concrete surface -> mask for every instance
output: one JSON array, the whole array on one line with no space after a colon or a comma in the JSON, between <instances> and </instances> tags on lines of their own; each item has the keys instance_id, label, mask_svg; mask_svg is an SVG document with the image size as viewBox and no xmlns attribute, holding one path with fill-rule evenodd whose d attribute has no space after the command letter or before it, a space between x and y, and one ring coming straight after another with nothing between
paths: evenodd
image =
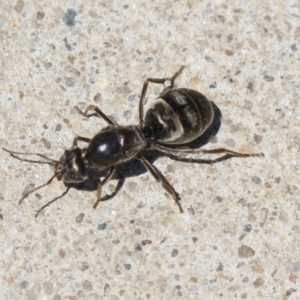
<instances>
[{"instance_id":1,"label":"concrete surface","mask_svg":"<svg viewBox=\"0 0 300 300\"><path fill-rule=\"evenodd\" d=\"M115 197L100 204L97 210L92 209L96 192L71 189L65 197L48 207L35 220L34 215L39 207L66 191L63 183L57 181L33 194L18 206L22 193L47 181L53 172L49 166L17 161L1 150L0 189L0 271L1 299L110 299L300 299L300 215L299 176L300 117L299 98L300 5L298 0L276 1L194 1L63 1L3 1L0 6L0 70L0 146L17 151L37 152L58 159L76 135L92 137L106 124L99 118L84 119L72 107L95 104L121 124L136 124L138 120L138 103L143 81L148 77L172 76L182 64L187 66L177 82L179 86L199 90L215 103L223 117L217 135L210 138L204 149L226 147L236 151L256 153L264 152L265 157L235 158L209 164L199 163L199 159L217 158L208 155L193 157L197 162L182 162L154 154L149 156L182 197L185 214L180 214L173 200L137 162L119 168L117 178L104 187L104 194L112 194L119 188ZM147 97L148 103L157 96L163 87L151 84Z\"/></svg>"}]
</instances>

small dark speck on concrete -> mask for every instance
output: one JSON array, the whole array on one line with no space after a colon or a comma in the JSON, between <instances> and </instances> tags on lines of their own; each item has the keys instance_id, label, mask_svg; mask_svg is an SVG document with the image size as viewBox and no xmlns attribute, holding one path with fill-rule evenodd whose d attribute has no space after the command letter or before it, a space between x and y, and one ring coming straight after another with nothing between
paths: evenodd
<instances>
[{"instance_id":1,"label":"small dark speck on concrete","mask_svg":"<svg viewBox=\"0 0 300 300\"><path fill-rule=\"evenodd\" d=\"M66 85L70 87L74 86L75 82L76 81L72 78L67 78L66 81Z\"/></svg>"},{"instance_id":2,"label":"small dark speck on concrete","mask_svg":"<svg viewBox=\"0 0 300 300\"><path fill-rule=\"evenodd\" d=\"M294 292L298 291L296 290L298 289L290 288L291 289L287 290L286 295L289 296Z\"/></svg>"},{"instance_id":3,"label":"small dark speck on concrete","mask_svg":"<svg viewBox=\"0 0 300 300\"><path fill-rule=\"evenodd\" d=\"M2 222L3 218L3 215L1 213L0 215L0 219Z\"/></svg>"},{"instance_id":4,"label":"small dark speck on concrete","mask_svg":"<svg viewBox=\"0 0 300 300\"><path fill-rule=\"evenodd\" d=\"M189 207L191 208L188 208L188 213L191 215L195 215L195 211L193 207Z\"/></svg>"},{"instance_id":5,"label":"small dark speck on concrete","mask_svg":"<svg viewBox=\"0 0 300 300\"><path fill-rule=\"evenodd\" d=\"M44 124L43 127L44 129L48 129L48 125L46 124Z\"/></svg>"},{"instance_id":6,"label":"small dark speck on concrete","mask_svg":"<svg viewBox=\"0 0 300 300\"><path fill-rule=\"evenodd\" d=\"M178 250L177 249L173 249L172 253L172 257L176 257L178 254Z\"/></svg>"},{"instance_id":7,"label":"small dark speck on concrete","mask_svg":"<svg viewBox=\"0 0 300 300\"><path fill-rule=\"evenodd\" d=\"M145 207L146 205L147 204L143 202L139 202L137 206L137 208L140 208L138 209Z\"/></svg>"},{"instance_id":8,"label":"small dark speck on concrete","mask_svg":"<svg viewBox=\"0 0 300 300\"><path fill-rule=\"evenodd\" d=\"M42 138L41 141L46 149L49 149L47 150L51 149L51 142L46 139L47 138Z\"/></svg>"},{"instance_id":9,"label":"small dark speck on concrete","mask_svg":"<svg viewBox=\"0 0 300 300\"><path fill-rule=\"evenodd\" d=\"M280 177L275 177L275 181L278 185L280 183L281 179Z\"/></svg>"},{"instance_id":10,"label":"small dark speck on concrete","mask_svg":"<svg viewBox=\"0 0 300 300\"><path fill-rule=\"evenodd\" d=\"M135 222L135 220L130 220L130 224L134 224Z\"/></svg>"},{"instance_id":11,"label":"small dark speck on concrete","mask_svg":"<svg viewBox=\"0 0 300 300\"><path fill-rule=\"evenodd\" d=\"M249 282L249 278L248 277L244 277L242 281L244 283L248 283Z\"/></svg>"},{"instance_id":12,"label":"small dark speck on concrete","mask_svg":"<svg viewBox=\"0 0 300 300\"><path fill-rule=\"evenodd\" d=\"M63 19L63 20L66 25L72 27L70 26L75 26L75 18L77 14L77 12L73 9L69 9L68 8L67 13L64 14Z\"/></svg>"},{"instance_id":13,"label":"small dark speck on concrete","mask_svg":"<svg viewBox=\"0 0 300 300\"><path fill-rule=\"evenodd\" d=\"M244 99L244 103L243 108L250 110L252 107L252 103L249 101Z\"/></svg>"},{"instance_id":14,"label":"small dark speck on concrete","mask_svg":"<svg viewBox=\"0 0 300 300\"><path fill-rule=\"evenodd\" d=\"M240 74L242 72L239 70L238 71L237 70L235 74L236 76Z\"/></svg>"},{"instance_id":15,"label":"small dark speck on concrete","mask_svg":"<svg viewBox=\"0 0 300 300\"><path fill-rule=\"evenodd\" d=\"M252 92L254 89L253 83L252 82L248 82L247 89Z\"/></svg>"},{"instance_id":16,"label":"small dark speck on concrete","mask_svg":"<svg viewBox=\"0 0 300 300\"><path fill-rule=\"evenodd\" d=\"M223 271L224 267L223 267L222 263L220 263L216 270L219 271Z\"/></svg>"},{"instance_id":17,"label":"small dark speck on concrete","mask_svg":"<svg viewBox=\"0 0 300 300\"><path fill-rule=\"evenodd\" d=\"M297 47L296 44L292 44L291 47L292 52L293 51L297 51Z\"/></svg>"},{"instance_id":18,"label":"small dark speck on concrete","mask_svg":"<svg viewBox=\"0 0 300 300\"><path fill-rule=\"evenodd\" d=\"M24 1L20 0L18 0L15 5L14 8L14 9L17 13L21 13L24 7Z\"/></svg>"},{"instance_id":19,"label":"small dark speck on concrete","mask_svg":"<svg viewBox=\"0 0 300 300\"><path fill-rule=\"evenodd\" d=\"M144 240L141 242L143 246L145 246L150 244L153 242L150 240Z\"/></svg>"},{"instance_id":20,"label":"small dark speck on concrete","mask_svg":"<svg viewBox=\"0 0 300 300\"><path fill-rule=\"evenodd\" d=\"M274 77L266 75L262 78L267 82L271 82L274 81Z\"/></svg>"},{"instance_id":21,"label":"small dark speck on concrete","mask_svg":"<svg viewBox=\"0 0 300 300\"><path fill-rule=\"evenodd\" d=\"M64 86L60 85L58 86L60 87L62 91L66 92L66 88Z\"/></svg>"},{"instance_id":22,"label":"small dark speck on concrete","mask_svg":"<svg viewBox=\"0 0 300 300\"><path fill-rule=\"evenodd\" d=\"M107 223L101 223L103 224L98 224L98 228L97 226L98 230L102 230L106 229L107 225Z\"/></svg>"},{"instance_id":23,"label":"small dark speck on concrete","mask_svg":"<svg viewBox=\"0 0 300 300\"><path fill-rule=\"evenodd\" d=\"M238 202L238 204L242 206L243 207L245 207L247 204L246 200L244 198L240 198Z\"/></svg>"},{"instance_id":24,"label":"small dark speck on concrete","mask_svg":"<svg viewBox=\"0 0 300 300\"><path fill-rule=\"evenodd\" d=\"M230 43L233 39L233 35L231 34L230 33L227 37L227 43Z\"/></svg>"},{"instance_id":25,"label":"small dark speck on concrete","mask_svg":"<svg viewBox=\"0 0 300 300\"><path fill-rule=\"evenodd\" d=\"M62 129L62 125L61 124L57 124L55 128L55 131L60 131Z\"/></svg>"},{"instance_id":26,"label":"small dark speck on concrete","mask_svg":"<svg viewBox=\"0 0 300 300\"><path fill-rule=\"evenodd\" d=\"M37 20L40 20L44 18L45 14L44 12L37 12Z\"/></svg>"},{"instance_id":27,"label":"small dark speck on concrete","mask_svg":"<svg viewBox=\"0 0 300 300\"><path fill-rule=\"evenodd\" d=\"M93 56L92 58L93 60L97 60L99 58L97 56Z\"/></svg>"},{"instance_id":28,"label":"small dark speck on concrete","mask_svg":"<svg viewBox=\"0 0 300 300\"><path fill-rule=\"evenodd\" d=\"M127 98L129 102L133 102L135 100L136 96L137 95L131 95Z\"/></svg>"},{"instance_id":29,"label":"small dark speck on concrete","mask_svg":"<svg viewBox=\"0 0 300 300\"><path fill-rule=\"evenodd\" d=\"M127 4L126 4L122 6L124 7L122 8L126 9L130 6Z\"/></svg>"},{"instance_id":30,"label":"small dark speck on concrete","mask_svg":"<svg viewBox=\"0 0 300 300\"><path fill-rule=\"evenodd\" d=\"M214 61L211 57L207 56L204 57L206 61L210 62L214 62Z\"/></svg>"},{"instance_id":31,"label":"small dark speck on concrete","mask_svg":"<svg viewBox=\"0 0 300 300\"><path fill-rule=\"evenodd\" d=\"M90 78L89 81L92 85L93 84L95 83L95 80L92 78Z\"/></svg>"},{"instance_id":32,"label":"small dark speck on concrete","mask_svg":"<svg viewBox=\"0 0 300 300\"><path fill-rule=\"evenodd\" d=\"M226 276L223 278L229 282L231 282L235 279L234 278L230 276Z\"/></svg>"},{"instance_id":33,"label":"small dark speck on concrete","mask_svg":"<svg viewBox=\"0 0 300 300\"><path fill-rule=\"evenodd\" d=\"M123 115L126 119L127 121L131 118L132 114L133 113L129 110L125 110L124 112L123 110Z\"/></svg>"},{"instance_id":34,"label":"small dark speck on concrete","mask_svg":"<svg viewBox=\"0 0 300 300\"><path fill-rule=\"evenodd\" d=\"M261 179L259 177L255 176L254 176L251 178L253 182L257 184L261 184Z\"/></svg>"},{"instance_id":35,"label":"small dark speck on concrete","mask_svg":"<svg viewBox=\"0 0 300 300\"><path fill-rule=\"evenodd\" d=\"M163 244L167 239L167 237L164 237L160 242L160 244Z\"/></svg>"},{"instance_id":36,"label":"small dark speck on concrete","mask_svg":"<svg viewBox=\"0 0 300 300\"><path fill-rule=\"evenodd\" d=\"M21 290L22 289L26 289L29 285L30 284L26 281L22 281L20 285Z\"/></svg>"},{"instance_id":37,"label":"small dark speck on concrete","mask_svg":"<svg viewBox=\"0 0 300 300\"><path fill-rule=\"evenodd\" d=\"M131 268L131 264L124 264L124 266L126 270L130 270Z\"/></svg>"},{"instance_id":38,"label":"small dark speck on concrete","mask_svg":"<svg viewBox=\"0 0 300 300\"><path fill-rule=\"evenodd\" d=\"M147 57L149 58L145 59L145 63L150 63L152 60L153 62L153 58L151 57Z\"/></svg>"},{"instance_id":39,"label":"small dark speck on concrete","mask_svg":"<svg viewBox=\"0 0 300 300\"><path fill-rule=\"evenodd\" d=\"M65 43L65 47L66 47L68 51L72 51L73 49L72 48L68 43L67 38L64 38L63 40Z\"/></svg>"},{"instance_id":40,"label":"small dark speck on concrete","mask_svg":"<svg viewBox=\"0 0 300 300\"><path fill-rule=\"evenodd\" d=\"M223 201L223 198L219 196L215 197L216 198L212 201L215 203L219 203Z\"/></svg>"},{"instance_id":41,"label":"small dark speck on concrete","mask_svg":"<svg viewBox=\"0 0 300 300\"><path fill-rule=\"evenodd\" d=\"M107 282L104 287L104 291L103 295L106 297L109 293L110 290L110 286Z\"/></svg>"},{"instance_id":42,"label":"small dark speck on concrete","mask_svg":"<svg viewBox=\"0 0 300 300\"><path fill-rule=\"evenodd\" d=\"M222 15L218 15L218 19L222 22L226 21L225 20L225 17Z\"/></svg>"},{"instance_id":43,"label":"small dark speck on concrete","mask_svg":"<svg viewBox=\"0 0 300 300\"><path fill-rule=\"evenodd\" d=\"M290 263L289 267L290 271L295 272L299 272L300 270L300 261L296 261L298 262L294 262Z\"/></svg>"},{"instance_id":44,"label":"small dark speck on concrete","mask_svg":"<svg viewBox=\"0 0 300 300\"><path fill-rule=\"evenodd\" d=\"M135 250L140 251L142 251L142 246L138 243L136 243L135 246Z\"/></svg>"},{"instance_id":45,"label":"small dark speck on concrete","mask_svg":"<svg viewBox=\"0 0 300 300\"><path fill-rule=\"evenodd\" d=\"M213 82L213 83L209 85L209 88L213 89L211 88L216 88L217 87L217 83L215 82Z\"/></svg>"},{"instance_id":46,"label":"small dark speck on concrete","mask_svg":"<svg viewBox=\"0 0 300 300\"><path fill-rule=\"evenodd\" d=\"M35 195L40 201L42 199L42 195L38 193L36 193Z\"/></svg>"},{"instance_id":47,"label":"small dark speck on concrete","mask_svg":"<svg viewBox=\"0 0 300 300\"><path fill-rule=\"evenodd\" d=\"M262 141L263 137L263 136L255 134L254 135L254 140L256 143L257 144L258 144Z\"/></svg>"},{"instance_id":48,"label":"small dark speck on concrete","mask_svg":"<svg viewBox=\"0 0 300 300\"><path fill-rule=\"evenodd\" d=\"M244 225L243 231L248 232L250 232L252 229L252 225L251 224L248 224Z\"/></svg>"},{"instance_id":49,"label":"small dark speck on concrete","mask_svg":"<svg viewBox=\"0 0 300 300\"><path fill-rule=\"evenodd\" d=\"M241 262L237 264L237 268L239 268L245 266L245 262Z\"/></svg>"},{"instance_id":50,"label":"small dark speck on concrete","mask_svg":"<svg viewBox=\"0 0 300 300\"><path fill-rule=\"evenodd\" d=\"M75 218L76 222L77 223L81 223L82 222L85 215L84 213L81 213Z\"/></svg>"}]
</instances>

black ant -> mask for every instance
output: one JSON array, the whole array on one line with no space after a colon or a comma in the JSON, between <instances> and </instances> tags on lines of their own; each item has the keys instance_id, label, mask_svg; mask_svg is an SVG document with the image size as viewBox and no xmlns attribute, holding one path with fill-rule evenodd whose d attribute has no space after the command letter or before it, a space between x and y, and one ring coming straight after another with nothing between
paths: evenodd
<instances>
[{"instance_id":1,"label":"black ant","mask_svg":"<svg viewBox=\"0 0 300 300\"><path fill-rule=\"evenodd\" d=\"M92 138L78 136L74 138L72 147L65 152L58 161L38 153L22 153L3 149L19 160L53 165L55 170L52 177L45 183L24 194L20 200L19 204L29 195L35 191L50 184L56 178L68 184L83 182L88 179L87 171L88 167L98 171L108 169L107 174L104 179L99 181L97 192L97 199L93 206L95 209L101 200L102 187L112 178L117 165L128 161L134 158L140 160L151 174L174 199L181 213L184 212L180 203L180 197L164 176L142 155L142 150L155 149L169 155L196 154L222 154L239 157L262 156L264 154L245 154L222 148L207 150L173 148L188 143L200 137L212 123L214 116L214 110L210 101L202 94L194 90L183 88L174 88L175 79L180 75L185 66L183 66L170 78L149 78L144 82L139 103L139 125L120 126L97 107L93 105L88 105L83 113L76 105L77 111L86 117L91 110L105 120L109 124ZM170 81L170 86L164 88L158 99L151 104L144 117L144 101L149 82L164 85L166 81ZM35 155L41 157L47 161L33 161L20 158L15 155ZM49 202L39 209L36 216L46 207L66 194L68 189L62 195ZM81 148L77 145L79 141L89 144L86 148Z\"/></svg>"}]
</instances>

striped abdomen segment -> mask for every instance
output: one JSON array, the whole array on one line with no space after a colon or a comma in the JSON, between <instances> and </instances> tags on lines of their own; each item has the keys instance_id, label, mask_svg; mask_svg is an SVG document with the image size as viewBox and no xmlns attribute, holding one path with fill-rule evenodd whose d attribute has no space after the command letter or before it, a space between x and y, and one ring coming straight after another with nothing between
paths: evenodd
<instances>
[{"instance_id":1,"label":"striped abdomen segment","mask_svg":"<svg viewBox=\"0 0 300 300\"><path fill-rule=\"evenodd\" d=\"M209 126L213 120L214 112L210 101L202 94L196 91L188 89L181 88L179 89L166 89L160 96L160 98L153 103L147 112L145 118L143 131L146 138L151 139L164 144L181 144L191 142L200 136Z\"/></svg>"}]
</instances>

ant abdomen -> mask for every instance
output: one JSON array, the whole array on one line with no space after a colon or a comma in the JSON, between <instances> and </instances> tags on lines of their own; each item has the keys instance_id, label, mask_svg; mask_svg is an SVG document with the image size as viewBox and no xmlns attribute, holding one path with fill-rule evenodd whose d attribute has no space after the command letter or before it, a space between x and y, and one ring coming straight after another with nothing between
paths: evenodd
<instances>
[{"instance_id":1,"label":"ant abdomen","mask_svg":"<svg viewBox=\"0 0 300 300\"><path fill-rule=\"evenodd\" d=\"M214 111L211 102L202 94L193 90L184 88L174 89L166 88L160 95L158 99L152 103L145 116L143 131L146 138L157 141L162 144L173 144L175 145L189 143L202 135L211 124L214 116Z\"/></svg>"}]
</instances>

